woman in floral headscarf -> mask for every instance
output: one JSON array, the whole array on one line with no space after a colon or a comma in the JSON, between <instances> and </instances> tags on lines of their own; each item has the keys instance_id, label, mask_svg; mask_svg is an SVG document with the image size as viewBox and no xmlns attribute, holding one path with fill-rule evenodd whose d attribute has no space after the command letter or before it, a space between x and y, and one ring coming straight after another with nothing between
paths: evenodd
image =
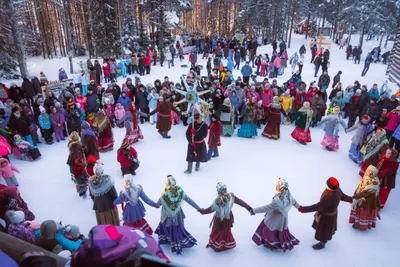
<instances>
[{"instance_id":1,"label":"woman in floral headscarf","mask_svg":"<svg viewBox=\"0 0 400 267\"><path fill-rule=\"evenodd\" d=\"M90 126L85 120L82 124L81 128L82 128L81 140L85 158L88 158L89 155L94 155L98 160L100 157L98 147L98 145L97 138L95 133Z\"/></svg>"},{"instance_id":2,"label":"woman in floral headscarf","mask_svg":"<svg viewBox=\"0 0 400 267\"><path fill-rule=\"evenodd\" d=\"M70 135L68 144L69 152L68 158L67 161L67 165L69 165L70 169L71 179L74 180L74 174L73 170L75 163L77 159L85 159L83 150L79 135L78 133L74 131Z\"/></svg>"},{"instance_id":3,"label":"woman in floral headscarf","mask_svg":"<svg viewBox=\"0 0 400 267\"><path fill-rule=\"evenodd\" d=\"M282 113L285 118L287 116L282 106L279 101L279 97L278 96L274 96L273 98L273 102L270 104L266 110L265 116L267 120L267 123L263 131L262 135L267 138L272 139L278 140L280 137L280 133L281 115Z\"/></svg>"},{"instance_id":4,"label":"woman in floral headscarf","mask_svg":"<svg viewBox=\"0 0 400 267\"><path fill-rule=\"evenodd\" d=\"M395 182L398 168L399 164L397 160L397 156L398 152L391 148L386 150L385 156L384 154L377 166L378 171L378 177L380 181L380 188L379 192L380 202L380 209L383 209L386 203L391 190L395 188Z\"/></svg>"},{"instance_id":5,"label":"woman in floral headscarf","mask_svg":"<svg viewBox=\"0 0 400 267\"><path fill-rule=\"evenodd\" d=\"M340 116L340 109L337 105L332 112L334 113L321 120L319 124L324 124L324 129L325 134L321 144L324 147L329 151L335 151L339 149L339 135L338 137L339 129L339 125L341 125L346 130L347 126Z\"/></svg>"},{"instance_id":6,"label":"woman in floral headscarf","mask_svg":"<svg viewBox=\"0 0 400 267\"><path fill-rule=\"evenodd\" d=\"M311 126L313 116L313 112L310 107L310 103L306 101L306 102L303 103L303 107L302 107L291 117L291 121L296 121L295 125L297 125L291 134L292 138L293 138L301 144L304 145L312 141L309 127Z\"/></svg>"},{"instance_id":7,"label":"woman in floral headscarf","mask_svg":"<svg viewBox=\"0 0 400 267\"><path fill-rule=\"evenodd\" d=\"M134 102L133 102L129 104L129 107L125 114L117 123L118 124L124 123L126 130L126 134L122 142L126 142L130 145L139 141L139 139L144 139L144 137L141 130L139 126L139 122L137 116L139 115L143 116L147 116L146 114L137 110Z\"/></svg>"},{"instance_id":8,"label":"woman in floral headscarf","mask_svg":"<svg viewBox=\"0 0 400 267\"><path fill-rule=\"evenodd\" d=\"M282 249L284 252L292 250L294 246L299 244L299 241L289 232L288 225L288 213L293 205L297 210L300 206L291 194L288 187L288 182L281 178L279 178L276 184L276 193L270 204L254 209L253 210L253 214L261 213L265 213L265 217L258 227L252 239L259 246L261 245L272 250Z\"/></svg>"},{"instance_id":9,"label":"woman in floral headscarf","mask_svg":"<svg viewBox=\"0 0 400 267\"><path fill-rule=\"evenodd\" d=\"M352 205L352 209L350 215L349 223L353 224L353 228L363 231L376 227L376 222L378 217L380 219L379 213L380 203L379 196L379 192L380 182L378 176L378 170L375 166L370 165L365 172L365 174L358 186L354 195L355 200Z\"/></svg>"},{"instance_id":10,"label":"woman in floral headscarf","mask_svg":"<svg viewBox=\"0 0 400 267\"><path fill-rule=\"evenodd\" d=\"M112 204L117 205L122 203L126 203L125 209L122 204L123 210L123 215L124 225L136 228L151 235L154 233L152 229L144 218L146 210L140 198L147 204L152 207L159 208L155 202L148 198L140 184L134 184L133 177L130 173L126 175L124 175L124 190L120 192L119 197L114 200Z\"/></svg>"},{"instance_id":11,"label":"woman in floral headscarf","mask_svg":"<svg viewBox=\"0 0 400 267\"><path fill-rule=\"evenodd\" d=\"M159 244L169 244L171 247L171 251L177 254L181 254L183 248L190 248L197 244L197 240L184 228L184 222L185 216L181 207L184 201L200 212L200 208L194 201L189 198L181 187L177 186L175 178L170 174L167 178L165 185L165 189L161 197L157 203L157 206L162 206L161 213L161 220L155 232L158 236L159 240Z\"/></svg>"},{"instance_id":12,"label":"woman in floral headscarf","mask_svg":"<svg viewBox=\"0 0 400 267\"><path fill-rule=\"evenodd\" d=\"M365 172L365 171L370 165L375 166L378 164L382 154L383 155L384 155L389 147L389 143L386 136L386 132L383 128L378 128L377 130L368 141L366 145L365 150L363 157L363 161L361 162L359 174L362 178L364 176Z\"/></svg>"},{"instance_id":13,"label":"woman in floral headscarf","mask_svg":"<svg viewBox=\"0 0 400 267\"><path fill-rule=\"evenodd\" d=\"M103 110L99 110L98 115L97 132L98 144L99 152L105 152L113 150L114 141L112 129L110 120L108 118Z\"/></svg>"},{"instance_id":14,"label":"woman in floral headscarf","mask_svg":"<svg viewBox=\"0 0 400 267\"><path fill-rule=\"evenodd\" d=\"M226 185L220 182L219 182L216 187L218 193L218 197L216 199L210 207L206 209L203 209L199 212L202 214L209 214L215 212L213 219L211 223L213 227L210 235L209 242L206 247L209 248L210 246L213 250L218 252L232 249L236 247L236 242L232 234L231 229L233 226L234 219L233 214L231 210L234 204L240 205L245 208L250 212L252 208L246 203L242 200L237 197L232 193L228 193Z\"/></svg>"}]
</instances>

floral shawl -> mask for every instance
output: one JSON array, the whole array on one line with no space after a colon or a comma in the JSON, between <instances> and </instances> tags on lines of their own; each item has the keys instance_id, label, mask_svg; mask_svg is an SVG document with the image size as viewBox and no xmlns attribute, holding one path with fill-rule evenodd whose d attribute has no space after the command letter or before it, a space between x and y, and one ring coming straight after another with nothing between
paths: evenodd
<instances>
[{"instance_id":1,"label":"floral shawl","mask_svg":"<svg viewBox=\"0 0 400 267\"><path fill-rule=\"evenodd\" d=\"M356 194L357 194L364 191L368 191L377 194L379 193L380 183L378 176L378 170L375 166L370 165L365 172L365 173L356 190ZM360 207L362 203L362 199L357 199L352 205L352 207L356 207L354 206Z\"/></svg>"},{"instance_id":2,"label":"floral shawl","mask_svg":"<svg viewBox=\"0 0 400 267\"><path fill-rule=\"evenodd\" d=\"M230 213L234 203L234 195L230 193L227 193L227 189L224 183L218 183L217 186L218 197L216 199L213 203L212 205L212 209L216 212L217 217L221 219L222 220L226 219L230 219Z\"/></svg>"},{"instance_id":3,"label":"floral shawl","mask_svg":"<svg viewBox=\"0 0 400 267\"><path fill-rule=\"evenodd\" d=\"M386 131L384 130L383 129L378 137L376 133L375 133L368 142L366 146L366 151L363 158L365 160L367 159L376 153L381 149L384 144L388 144L389 143L386 137Z\"/></svg>"},{"instance_id":4,"label":"floral shawl","mask_svg":"<svg viewBox=\"0 0 400 267\"><path fill-rule=\"evenodd\" d=\"M180 187L175 185L176 186L172 186L168 189L166 188L161 198L163 205L163 206L166 210L168 215L168 217L175 217L177 213L180 209L184 199L185 195L185 194L184 190Z\"/></svg>"}]
</instances>

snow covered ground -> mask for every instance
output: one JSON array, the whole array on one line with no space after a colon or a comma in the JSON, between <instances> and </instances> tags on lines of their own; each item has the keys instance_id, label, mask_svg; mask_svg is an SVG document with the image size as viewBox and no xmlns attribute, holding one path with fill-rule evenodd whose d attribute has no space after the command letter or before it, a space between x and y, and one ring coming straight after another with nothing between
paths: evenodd
<instances>
[{"instance_id":1,"label":"snow covered ground","mask_svg":"<svg viewBox=\"0 0 400 267\"><path fill-rule=\"evenodd\" d=\"M260 136L250 140L236 137L222 139L220 157L202 165L201 170L190 175L184 175L187 143L184 134L185 128L181 125L173 126L170 140L161 139L154 126L145 123L141 127L145 138L135 145L141 164L136 177L136 182L142 184L147 195L155 201L160 197L166 176L170 174L174 175L178 183L199 206L207 208L217 196L215 185L220 181L224 182L229 190L255 208L269 203L275 192L275 181L281 176L288 181L293 195L301 205L309 205L318 202L327 178L333 176L339 179L342 190L351 196L359 183L358 168L347 156L353 133L347 134L340 130L340 149L336 152L328 152L320 146L323 135L322 128L311 129L313 142L306 146L299 145L289 136L294 126L281 126L281 140L273 141ZM314 251L310 246L315 243L312 227L313 213L303 214L294 209L289 214L289 229L301 242L291 253L272 252L262 247L257 247L250 238L263 218L261 214L252 216L238 205L233 208L235 219L233 234L237 242L237 247L231 251L218 253L206 248L212 215L201 215L188 205L182 206L186 215L185 227L198 241L198 245L191 249L186 249L180 257L170 253L169 247L163 247L172 261L189 266L286 266L395 266L400 260L398 249L398 238L400 234L400 215L399 211L400 189L393 190L386 207L381 213L382 220L377 222L377 228L366 232L355 231L348 222L350 205L343 202L339 207L337 233L323 251ZM62 142L49 146L39 145L43 157L35 163L11 160L22 171L18 176L21 193L40 222L47 219L61 220L65 223L78 225L85 236L96 222L91 200L79 198L71 181L66 161L68 154L67 142ZM337 71L342 70L342 82L344 87L356 80L371 87L374 82L380 86L386 79L386 65L372 64L366 77L361 78L363 62L359 65L345 59L345 50L338 50L338 46L332 45L329 73L332 80ZM28 66L31 73L45 72L49 80L56 79L59 67L68 68L68 59L43 60L35 58L28 61ZM104 163L105 173L111 175L119 192L123 185L115 150L101 155L100 162ZM178 81L178 77L188 69L179 68L180 62L173 68L152 67L152 75L140 77L144 84L169 76L171 80ZM310 52L303 36L294 35L289 55L298 50L301 44L305 43L307 48L306 63L303 69L303 79L308 84L315 79L313 67L310 63ZM160 210L147 207L146 219L155 231L160 219ZM124 129L114 129L116 148L120 145L124 136ZM369 48L376 46L378 41L364 43L364 56ZM289 79L291 71L287 69L285 75L277 80L280 84ZM271 52L271 46L260 47L259 53ZM392 85L393 92L398 89ZM123 83L121 77L117 83ZM240 73L235 71L235 77Z\"/></svg>"}]
</instances>

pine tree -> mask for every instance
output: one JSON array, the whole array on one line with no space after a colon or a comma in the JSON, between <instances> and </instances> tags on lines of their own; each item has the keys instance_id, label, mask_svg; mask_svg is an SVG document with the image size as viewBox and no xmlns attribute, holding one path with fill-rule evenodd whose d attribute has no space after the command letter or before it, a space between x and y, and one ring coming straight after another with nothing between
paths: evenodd
<instances>
[{"instance_id":1,"label":"pine tree","mask_svg":"<svg viewBox=\"0 0 400 267\"><path fill-rule=\"evenodd\" d=\"M3 72L8 73L12 71L15 71L17 66L16 58L16 54L12 48L11 45L11 41L8 37L8 39L4 38L8 36L4 35L3 36L0 40L0 72Z\"/></svg>"},{"instance_id":2,"label":"pine tree","mask_svg":"<svg viewBox=\"0 0 400 267\"><path fill-rule=\"evenodd\" d=\"M136 0L124 0L124 11L125 13L123 17L122 29L123 33L123 47L133 53L137 53L141 50L141 46L147 45L146 41L141 43L141 42L138 30L138 26L135 19L136 15Z\"/></svg>"}]
</instances>

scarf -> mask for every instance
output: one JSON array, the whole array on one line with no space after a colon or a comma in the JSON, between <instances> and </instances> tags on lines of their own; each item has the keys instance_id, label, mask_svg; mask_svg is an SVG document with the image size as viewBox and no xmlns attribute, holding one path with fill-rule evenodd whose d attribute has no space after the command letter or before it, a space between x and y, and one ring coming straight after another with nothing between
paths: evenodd
<instances>
[{"instance_id":1,"label":"scarf","mask_svg":"<svg viewBox=\"0 0 400 267\"><path fill-rule=\"evenodd\" d=\"M282 107L281 103L279 101L279 97L275 96L273 98L272 104L271 102L270 107L278 109L281 109Z\"/></svg>"},{"instance_id":2,"label":"scarf","mask_svg":"<svg viewBox=\"0 0 400 267\"><path fill-rule=\"evenodd\" d=\"M288 188L288 186L289 186L287 181L281 178L279 178L276 184L276 193L274 197L273 196L273 201L275 202L278 207L279 211L281 212L283 216L287 217L289 211L291 207L291 194Z\"/></svg>"},{"instance_id":3,"label":"scarf","mask_svg":"<svg viewBox=\"0 0 400 267\"><path fill-rule=\"evenodd\" d=\"M227 189L226 185L220 182L217 184L217 188L218 196L212 205L212 209L216 212L217 217L218 217L222 220L226 219L230 219L230 213L234 203L234 197L231 193L227 193Z\"/></svg>"},{"instance_id":4,"label":"scarf","mask_svg":"<svg viewBox=\"0 0 400 267\"><path fill-rule=\"evenodd\" d=\"M108 121L109 121L108 117L103 114L104 115L99 115L98 120L97 127L98 133L101 133L108 125Z\"/></svg>"},{"instance_id":5,"label":"scarf","mask_svg":"<svg viewBox=\"0 0 400 267\"><path fill-rule=\"evenodd\" d=\"M364 161L369 158L380 150L384 144L388 144L389 143L386 137L386 133L383 129L378 137L376 132L368 142L366 146L366 151L363 158L365 160Z\"/></svg>"},{"instance_id":6,"label":"scarf","mask_svg":"<svg viewBox=\"0 0 400 267\"><path fill-rule=\"evenodd\" d=\"M171 217L175 217L178 211L179 211L184 199L185 195L185 194L184 190L180 187L176 185L176 181L174 177L172 176L168 176L166 183L166 187L163 193L161 198L164 206L167 213L167 216Z\"/></svg>"},{"instance_id":7,"label":"scarf","mask_svg":"<svg viewBox=\"0 0 400 267\"><path fill-rule=\"evenodd\" d=\"M370 165L365 172L365 173L356 190L356 194L357 194L364 191L368 191L377 194L379 193L380 182L378 176L378 170L375 166ZM362 201L362 199L357 199L352 205L352 207L361 207Z\"/></svg>"},{"instance_id":8,"label":"scarf","mask_svg":"<svg viewBox=\"0 0 400 267\"><path fill-rule=\"evenodd\" d=\"M68 142L68 147L70 147L75 144L80 144L79 137L78 133L74 131L74 132L71 133L69 143Z\"/></svg>"},{"instance_id":9,"label":"scarf","mask_svg":"<svg viewBox=\"0 0 400 267\"><path fill-rule=\"evenodd\" d=\"M142 190L142 187L139 185L134 184L132 180L127 180L125 186L125 191L123 192L124 196L128 199L128 201L131 206L135 206L137 204L140 194Z\"/></svg>"},{"instance_id":10,"label":"scarf","mask_svg":"<svg viewBox=\"0 0 400 267\"><path fill-rule=\"evenodd\" d=\"M89 182L89 186L92 193L95 197L98 197L106 194L111 190L114 185L114 184L109 175L104 175L96 176L97 175L90 177Z\"/></svg>"}]
</instances>

